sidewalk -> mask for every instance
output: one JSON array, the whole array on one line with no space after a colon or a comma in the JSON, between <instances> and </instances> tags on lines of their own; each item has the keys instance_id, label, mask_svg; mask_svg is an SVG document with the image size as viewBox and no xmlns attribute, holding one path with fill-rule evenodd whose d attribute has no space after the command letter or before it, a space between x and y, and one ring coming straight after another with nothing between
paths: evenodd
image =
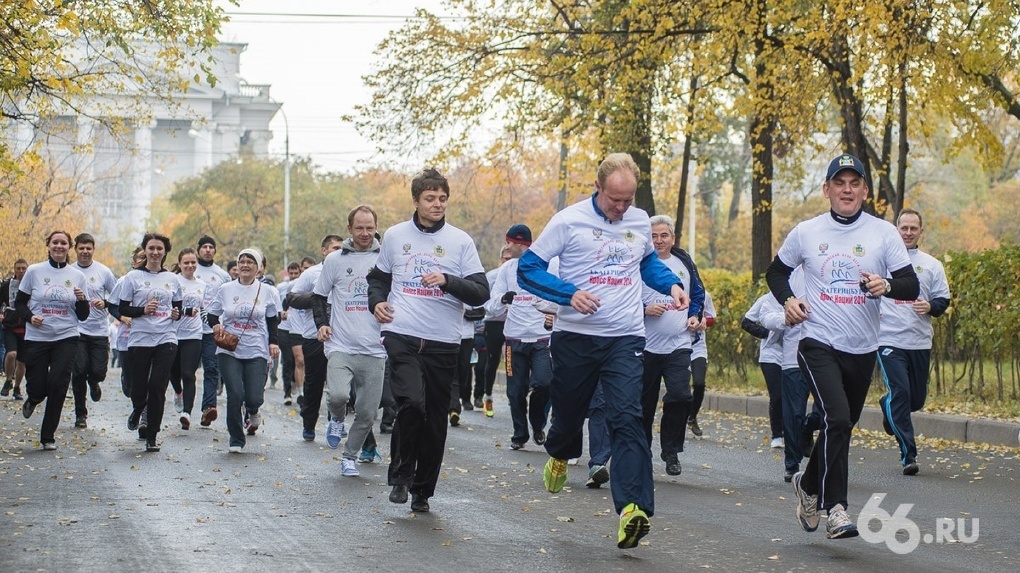
<instances>
[{"instance_id":1,"label":"sidewalk","mask_svg":"<svg viewBox=\"0 0 1020 573\"><path fill-rule=\"evenodd\" d=\"M931 438L938 438L960 442L983 443L1016 447L1020 446L1020 423L969 418L961 416L921 412L912 414L915 434ZM756 396L747 397L743 396L706 392L704 408L721 412L739 414L763 418L768 418L768 398ZM882 415L878 407L865 406L858 427L872 431L883 432Z\"/></svg>"}]
</instances>

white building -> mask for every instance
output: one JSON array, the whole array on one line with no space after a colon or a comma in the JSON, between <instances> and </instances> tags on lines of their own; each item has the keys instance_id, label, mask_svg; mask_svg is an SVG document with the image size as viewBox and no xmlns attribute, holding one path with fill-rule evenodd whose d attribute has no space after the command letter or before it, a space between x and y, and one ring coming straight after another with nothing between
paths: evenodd
<instances>
[{"instance_id":1,"label":"white building","mask_svg":"<svg viewBox=\"0 0 1020 573\"><path fill-rule=\"evenodd\" d=\"M68 115L47 118L39 130L24 122L13 126L14 151L24 150L41 138L39 149L63 175L72 177L78 190L90 196L100 220L98 233L105 240L114 240L120 237L140 235L149 216L153 198L166 191L179 179L196 175L219 162L237 159L242 151L265 158L272 135L268 124L282 104L271 100L269 84L248 84L240 76L240 56L247 46L242 43L222 43L213 49L213 73L217 79L216 87L192 83L187 93L179 94L173 102L153 101L146 104L148 111L146 121L123 119L121 128L111 131L94 118ZM100 95L93 109L123 109L119 102L127 101L121 94Z\"/></svg>"}]
</instances>

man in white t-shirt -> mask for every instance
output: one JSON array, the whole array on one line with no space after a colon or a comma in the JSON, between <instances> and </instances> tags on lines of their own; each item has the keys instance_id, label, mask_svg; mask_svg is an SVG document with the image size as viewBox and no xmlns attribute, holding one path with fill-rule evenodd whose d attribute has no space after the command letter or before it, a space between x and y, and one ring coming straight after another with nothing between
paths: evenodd
<instances>
[{"instance_id":1,"label":"man in white t-shirt","mask_svg":"<svg viewBox=\"0 0 1020 573\"><path fill-rule=\"evenodd\" d=\"M921 409L926 401L933 331L931 319L943 315L950 303L950 291L943 264L930 255L919 250L918 244L924 233L920 212L904 208L897 217L897 229L905 245L920 284L920 295L915 301L882 299L878 360L887 392L880 400L885 430L895 437L900 450L903 475L916 475L920 470L916 462L917 450L910 413Z\"/></svg>"},{"instance_id":2,"label":"man in white t-shirt","mask_svg":"<svg viewBox=\"0 0 1020 573\"><path fill-rule=\"evenodd\" d=\"M567 479L567 460L582 455L582 425L598 383L605 393L607 424L610 430L613 467L611 486L615 507L621 518L618 533L618 548L633 548L650 529L649 517L654 513L654 490L650 450L643 431L641 397L645 331L643 319L642 283L672 298L677 309L687 309L689 302L678 276L659 260L652 246L648 214L632 205L641 173L629 154L613 153L599 165L594 195L555 214L537 239L518 261L518 282L525 291L560 305L551 338L554 377L551 387L553 420L544 445L550 456L544 471L544 484L552 494L561 491ZM558 276L548 272L549 262L559 256Z\"/></svg>"},{"instance_id":3,"label":"man in white t-shirt","mask_svg":"<svg viewBox=\"0 0 1020 573\"><path fill-rule=\"evenodd\" d=\"M327 256L314 289L311 302L314 322L327 359L327 404L330 419L326 437L327 445L335 449L339 447L348 404L353 391L356 395L355 416L341 458L341 474L352 478L361 475L356 464L377 415L383 391L386 355L380 340L380 326L368 308L368 285L366 277L378 258L380 243L375 238L378 216L370 206L360 205L348 214L348 237L341 249Z\"/></svg>"},{"instance_id":4,"label":"man in white t-shirt","mask_svg":"<svg viewBox=\"0 0 1020 573\"><path fill-rule=\"evenodd\" d=\"M205 319L205 310L215 297L216 292L220 286L233 280L227 272L214 262L217 247L214 238L204 235L198 242L197 252L198 266L194 276L208 286L203 293L202 311L203 321L202 358L203 386L201 407L202 411L201 426L209 426L217 417L217 398L220 382L219 368L216 353L217 347L214 342L212 329Z\"/></svg>"},{"instance_id":5,"label":"man in white t-shirt","mask_svg":"<svg viewBox=\"0 0 1020 573\"><path fill-rule=\"evenodd\" d=\"M827 537L831 539L855 537L859 533L847 510L849 454L852 427L858 422L871 381L878 347L880 297L914 301L918 294L918 280L903 243L892 224L862 211L868 188L864 166L858 158L845 153L830 161L822 191L831 204L829 212L798 224L787 237L765 275L771 291L783 308L788 325L804 324L798 359L813 396L823 411L823 426L805 470L794 475L793 482L798 498L797 514L803 530L814 531L820 523L819 509L827 511ZM788 279L798 264L804 267L805 295L797 298Z\"/></svg>"},{"instance_id":6,"label":"man in white t-shirt","mask_svg":"<svg viewBox=\"0 0 1020 573\"><path fill-rule=\"evenodd\" d=\"M474 242L468 234L446 222L445 213L450 191L448 180L434 169L426 169L412 179L411 192L415 210L411 220L393 226L386 232L376 265L369 273L369 307L380 324L391 373L391 389L397 405L397 415L391 440L391 460L388 476L390 502L404 504L412 496L411 511L429 512L429 499L434 495L445 450L449 409L460 344L464 305L479 306L488 299L489 288Z\"/></svg>"},{"instance_id":7,"label":"man in white t-shirt","mask_svg":"<svg viewBox=\"0 0 1020 573\"><path fill-rule=\"evenodd\" d=\"M86 428L88 413L86 397L86 389L94 402L99 401L102 395L100 383L104 381L107 373L110 350L107 308L116 279L109 268L93 259L95 248L95 238L87 233L80 233L75 239L76 262L72 265L85 275L87 287L86 295L90 305L90 315L86 321L79 323L79 342L71 382L75 405L75 428Z\"/></svg>"}]
</instances>

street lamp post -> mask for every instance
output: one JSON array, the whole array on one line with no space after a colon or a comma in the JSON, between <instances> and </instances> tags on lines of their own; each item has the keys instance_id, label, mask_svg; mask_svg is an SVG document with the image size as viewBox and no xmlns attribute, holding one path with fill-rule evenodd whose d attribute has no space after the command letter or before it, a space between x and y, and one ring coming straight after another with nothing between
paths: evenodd
<instances>
[{"instance_id":1,"label":"street lamp post","mask_svg":"<svg viewBox=\"0 0 1020 573\"><path fill-rule=\"evenodd\" d=\"M290 166L289 143L289 123L286 115L281 105L279 110L285 122L285 162L284 185L284 234L283 255L284 269L289 265L290 220Z\"/></svg>"}]
</instances>

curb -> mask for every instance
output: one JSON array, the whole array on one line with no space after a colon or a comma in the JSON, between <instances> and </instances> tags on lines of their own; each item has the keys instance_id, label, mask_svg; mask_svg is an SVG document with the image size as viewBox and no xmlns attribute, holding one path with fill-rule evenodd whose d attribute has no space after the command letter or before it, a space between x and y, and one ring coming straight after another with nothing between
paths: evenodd
<instances>
[{"instance_id":1,"label":"curb","mask_svg":"<svg viewBox=\"0 0 1020 573\"><path fill-rule=\"evenodd\" d=\"M922 412L918 412L911 415L916 435L967 443L983 443L991 445L1016 447L1020 445L1020 424L1016 423L986 419L973 419L962 416ZM706 392L704 405L706 409L761 418L768 418L768 398L759 396L743 396ZM880 408L873 406L865 406L858 424L858 428L884 433Z\"/></svg>"}]
</instances>

